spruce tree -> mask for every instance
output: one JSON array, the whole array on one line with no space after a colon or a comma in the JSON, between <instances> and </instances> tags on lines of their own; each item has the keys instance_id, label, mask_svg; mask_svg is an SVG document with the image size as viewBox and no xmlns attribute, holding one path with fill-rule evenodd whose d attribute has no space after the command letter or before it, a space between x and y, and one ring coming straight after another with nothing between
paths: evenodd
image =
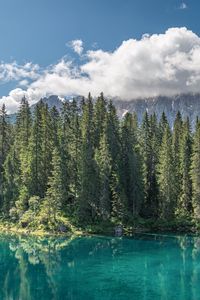
<instances>
[{"instance_id":1,"label":"spruce tree","mask_svg":"<svg viewBox=\"0 0 200 300\"><path fill-rule=\"evenodd\" d=\"M18 169L14 169L14 175L16 172L16 177L18 177L18 172L19 174L19 184L18 188L19 192L25 186L27 187L29 178L28 179L29 159L30 159L29 152L29 146L31 134L32 126L32 117L30 109L29 104L25 97L23 97L20 106L19 110L17 114L16 126L15 135L15 139L14 146L16 159L18 160L19 166L19 171Z\"/></svg>"},{"instance_id":2,"label":"spruce tree","mask_svg":"<svg viewBox=\"0 0 200 300\"><path fill-rule=\"evenodd\" d=\"M172 137L169 126L167 126L164 132L161 146L159 156L158 173L159 195L160 193L159 202L159 207L160 211L159 214L160 218L162 218L166 220L170 220L174 218L175 208L176 202L174 196L175 198L175 188L174 184L176 179L175 175L174 166L173 156L172 141Z\"/></svg>"},{"instance_id":3,"label":"spruce tree","mask_svg":"<svg viewBox=\"0 0 200 300\"><path fill-rule=\"evenodd\" d=\"M17 113L16 122L16 145L14 146L18 148L20 153L26 151L27 148L29 143L31 132L32 122L32 118L30 109L29 104L26 98L24 96L21 101L21 103L19 109Z\"/></svg>"},{"instance_id":4,"label":"spruce tree","mask_svg":"<svg viewBox=\"0 0 200 300\"><path fill-rule=\"evenodd\" d=\"M192 144L192 139L190 129L190 125L188 117L187 119L183 124L183 129L182 138L180 142L181 143L180 156L180 168L181 182L179 198L177 210L177 215L180 216L186 217L190 215L192 211L192 187L191 172L190 174L191 168Z\"/></svg>"},{"instance_id":5,"label":"spruce tree","mask_svg":"<svg viewBox=\"0 0 200 300\"><path fill-rule=\"evenodd\" d=\"M96 188L96 181L97 177L96 170L96 165L94 157L94 134L93 111L93 104L92 99L90 93L88 98L83 108L83 112L81 124L81 132L82 144L81 151L80 174L80 189L79 200L78 215L79 221L85 222L90 222L95 219L97 213L98 201L97 193Z\"/></svg>"},{"instance_id":6,"label":"spruce tree","mask_svg":"<svg viewBox=\"0 0 200 300\"><path fill-rule=\"evenodd\" d=\"M98 171L98 182L97 189L99 200L99 210L100 218L103 220L109 220L111 216L111 207L112 209L111 200L111 191L112 165L112 159L109 151L109 147L107 137L105 133L106 132L104 132L100 140L98 149L96 149L96 151L95 155Z\"/></svg>"},{"instance_id":7,"label":"spruce tree","mask_svg":"<svg viewBox=\"0 0 200 300\"><path fill-rule=\"evenodd\" d=\"M4 163L6 159L6 156L9 150L11 142L11 129L8 120L8 116L6 110L5 105L3 104L0 110L0 208L3 204L3 200L4 201L3 197L4 183Z\"/></svg>"},{"instance_id":8,"label":"spruce tree","mask_svg":"<svg viewBox=\"0 0 200 300\"><path fill-rule=\"evenodd\" d=\"M54 107L49 111L48 105L44 103L41 101L39 104L39 108L41 115L41 128L37 128L42 130L41 131L38 136L39 139L41 139L41 154L40 152L41 157L39 159L39 167L41 167L38 174L40 177L40 193L39 197L44 197L45 192L47 187L47 182L49 175L50 177L51 170L51 166L50 161L51 163L52 157L53 147L59 147L58 134L59 119L59 115L57 109Z\"/></svg>"},{"instance_id":9,"label":"spruce tree","mask_svg":"<svg viewBox=\"0 0 200 300\"><path fill-rule=\"evenodd\" d=\"M67 197L66 196L65 193L65 189L63 185L64 184L63 179L62 166L62 162L60 154L58 149L56 147L53 151L52 160L52 170L51 174L48 179L48 188L47 190L45 199L48 206L48 219L51 223L51 221L57 222L57 218L61 213L61 211L63 203L63 198Z\"/></svg>"},{"instance_id":10,"label":"spruce tree","mask_svg":"<svg viewBox=\"0 0 200 300\"><path fill-rule=\"evenodd\" d=\"M140 137L140 144L141 152L143 160L143 166L144 186L145 200L143 204L142 211L142 215L145 217L157 217L158 208L158 187L156 175L156 169L158 160L159 142L159 130L157 124L157 120L155 115L149 117L147 111L144 116L140 132L141 132Z\"/></svg>"},{"instance_id":11,"label":"spruce tree","mask_svg":"<svg viewBox=\"0 0 200 300\"><path fill-rule=\"evenodd\" d=\"M182 118L180 112L178 112L175 119L173 129L172 141L173 157L174 165L174 169L176 180L174 183L175 187L175 193L174 197L176 201L177 202L180 197L181 189L181 147L182 135L183 127L182 129L183 123Z\"/></svg>"},{"instance_id":12,"label":"spruce tree","mask_svg":"<svg viewBox=\"0 0 200 300\"><path fill-rule=\"evenodd\" d=\"M98 148L100 140L101 137L103 133L103 129L106 113L106 101L102 92L101 95L98 97L94 106L94 137L95 141L94 141L96 149L97 148Z\"/></svg>"},{"instance_id":13,"label":"spruce tree","mask_svg":"<svg viewBox=\"0 0 200 300\"><path fill-rule=\"evenodd\" d=\"M44 184L43 186L44 178L46 181L48 177L43 178L44 170L46 175L46 168L50 161L46 160L46 167L44 166L43 161L43 157L44 145L48 138L46 137L45 136L45 141L43 141L44 133L44 127L42 123L44 119L42 117L43 102L39 102L36 106L34 110L34 118L33 123L30 140L29 147L29 156L28 179L28 184L26 185L28 192L29 196L33 196L33 195L41 197L44 197Z\"/></svg>"},{"instance_id":14,"label":"spruce tree","mask_svg":"<svg viewBox=\"0 0 200 300\"><path fill-rule=\"evenodd\" d=\"M139 163L140 161L138 155L136 151L137 143L135 130L134 117L129 113L127 113L124 118L122 125L121 134L122 156L122 180L125 193L127 201L127 209L129 213L133 216L138 216L141 206L143 202L143 190L141 166Z\"/></svg>"},{"instance_id":15,"label":"spruce tree","mask_svg":"<svg viewBox=\"0 0 200 300\"><path fill-rule=\"evenodd\" d=\"M109 154L111 158L111 177L110 181L111 197L111 207L112 205L111 213L112 217L116 220L122 221L126 217L127 213L126 207L127 205L127 201L126 196L124 190L122 179L122 152L120 140L119 126L119 122L115 108L111 101L110 101L108 105L108 109L105 120L105 126L104 130L108 144Z\"/></svg>"},{"instance_id":16,"label":"spruce tree","mask_svg":"<svg viewBox=\"0 0 200 300\"><path fill-rule=\"evenodd\" d=\"M166 127L169 126L167 118L165 112L163 111L160 119L159 126L159 141L161 145L162 141L165 130Z\"/></svg>"},{"instance_id":17,"label":"spruce tree","mask_svg":"<svg viewBox=\"0 0 200 300\"><path fill-rule=\"evenodd\" d=\"M80 188L80 172L81 146L82 148L81 141L81 124L80 126L81 120L81 113L80 108L79 108L75 99L72 99L74 100L70 103L69 103L67 112L66 117L66 121L64 127L65 136L66 144L67 142L66 148L68 152L69 161L69 165L68 167L71 171L69 178L70 182L69 181L71 197L72 198L75 205L77 204Z\"/></svg>"},{"instance_id":18,"label":"spruce tree","mask_svg":"<svg viewBox=\"0 0 200 300\"><path fill-rule=\"evenodd\" d=\"M14 146L12 146L9 151L8 155L6 157L3 167L4 171L3 175L4 179L3 192L3 196L2 211L4 214L4 216L8 217L11 209L15 205L15 201L16 201L19 195L20 183L20 162L18 157L17 152Z\"/></svg>"},{"instance_id":19,"label":"spruce tree","mask_svg":"<svg viewBox=\"0 0 200 300\"><path fill-rule=\"evenodd\" d=\"M194 217L198 224L200 220L200 123L198 119L196 123L196 128L194 136L193 150L192 153L192 169L191 167L192 184L193 192L192 197L192 201L194 212Z\"/></svg>"}]
</instances>

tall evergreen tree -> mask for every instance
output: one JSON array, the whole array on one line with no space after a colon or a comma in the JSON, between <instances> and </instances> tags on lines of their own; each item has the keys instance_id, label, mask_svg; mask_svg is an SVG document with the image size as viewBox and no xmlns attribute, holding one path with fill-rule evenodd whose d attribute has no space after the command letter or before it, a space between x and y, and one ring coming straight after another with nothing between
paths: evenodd
<instances>
[{"instance_id":1,"label":"tall evergreen tree","mask_svg":"<svg viewBox=\"0 0 200 300\"><path fill-rule=\"evenodd\" d=\"M192 200L194 211L194 216L197 222L199 223L200 219L200 124L199 120L197 120L196 125L196 130L194 135L194 139L192 157L192 170L191 168L192 181L193 195Z\"/></svg>"},{"instance_id":2,"label":"tall evergreen tree","mask_svg":"<svg viewBox=\"0 0 200 300\"><path fill-rule=\"evenodd\" d=\"M174 183L176 179L175 175L174 166L173 156L172 143L172 137L169 126L168 125L165 129L163 137L159 156L158 173L158 179L160 195L160 201L159 205L160 211L160 217L167 220L173 219L175 211L175 205L176 203L174 198L175 196L175 190Z\"/></svg>"},{"instance_id":3,"label":"tall evergreen tree","mask_svg":"<svg viewBox=\"0 0 200 300\"><path fill-rule=\"evenodd\" d=\"M101 93L100 97L98 97L94 106L94 139L95 147L98 148L100 140L101 137L103 133L103 129L106 113L106 101L104 97L103 93Z\"/></svg>"},{"instance_id":4,"label":"tall evergreen tree","mask_svg":"<svg viewBox=\"0 0 200 300\"><path fill-rule=\"evenodd\" d=\"M180 168L181 182L179 198L177 210L177 214L185 217L190 215L192 211L192 187L191 172L190 174L191 168L192 144L192 139L190 129L190 125L188 117L187 119L183 124L183 129L182 138L180 142L181 143L180 156Z\"/></svg>"},{"instance_id":5,"label":"tall evergreen tree","mask_svg":"<svg viewBox=\"0 0 200 300\"><path fill-rule=\"evenodd\" d=\"M58 149L56 147L53 151L52 162L52 171L50 176L48 179L48 188L46 194L46 199L48 207L48 218L50 222L52 221L56 222L57 220L58 215L61 214L61 211L63 203L63 198L65 198L66 197L65 192L66 191L64 185L63 187L64 181L63 183L62 162L61 157Z\"/></svg>"},{"instance_id":6,"label":"tall evergreen tree","mask_svg":"<svg viewBox=\"0 0 200 300\"><path fill-rule=\"evenodd\" d=\"M107 136L104 132L100 140L99 146L96 150L96 152L95 156L97 164L98 172L98 182L97 189L99 200L99 211L100 217L104 220L109 220L111 216L111 211L112 207L111 202L111 191L112 165L112 159L109 151L109 147L108 143Z\"/></svg>"},{"instance_id":7,"label":"tall evergreen tree","mask_svg":"<svg viewBox=\"0 0 200 300\"><path fill-rule=\"evenodd\" d=\"M82 145L81 144L82 139L81 136L81 115L80 108L79 108L75 99L73 99L73 101L69 104L67 114L66 122L64 126L65 126L65 138L67 145L66 149L68 149L69 162L69 166L68 166L71 171L70 177L70 189L72 197L74 200L77 205L78 193L80 190L80 169L81 149Z\"/></svg>"},{"instance_id":8,"label":"tall evergreen tree","mask_svg":"<svg viewBox=\"0 0 200 300\"><path fill-rule=\"evenodd\" d=\"M22 152L26 151L27 148L29 143L31 133L32 119L31 113L28 101L27 100L25 97L23 97L21 102L19 110L17 114L16 123L16 143L15 147L18 147L20 152Z\"/></svg>"},{"instance_id":9,"label":"tall evergreen tree","mask_svg":"<svg viewBox=\"0 0 200 300\"><path fill-rule=\"evenodd\" d=\"M123 186L122 179L122 162L121 158L122 158L121 154L122 154L121 149L119 129L119 121L116 112L115 108L111 101L110 101L108 105L108 110L106 115L105 124L105 133L107 140L109 152L111 159L111 174L112 174L110 182L111 196L111 204L112 208L111 211L111 215L117 220L123 220L126 215L126 207L127 201Z\"/></svg>"},{"instance_id":10,"label":"tall evergreen tree","mask_svg":"<svg viewBox=\"0 0 200 300\"><path fill-rule=\"evenodd\" d=\"M4 179L3 190L3 196L2 211L4 214L4 216L8 217L11 209L15 204L15 202L17 199L19 195L20 181L20 162L18 157L17 152L14 146L12 146L9 151L8 155L6 157L3 167L4 171L3 175Z\"/></svg>"},{"instance_id":11,"label":"tall evergreen tree","mask_svg":"<svg viewBox=\"0 0 200 300\"><path fill-rule=\"evenodd\" d=\"M4 161L5 163L7 153L8 153L11 141L11 137L10 126L8 120L8 116L6 110L5 105L3 104L0 110L0 208L3 204L3 199L4 179Z\"/></svg>"},{"instance_id":12,"label":"tall evergreen tree","mask_svg":"<svg viewBox=\"0 0 200 300\"><path fill-rule=\"evenodd\" d=\"M15 151L14 151L16 159L19 161L19 167L20 171L17 169L13 169L13 177L16 172L16 177L18 177L18 172L19 174L19 185L18 190L23 189L23 186L27 186L28 182L28 178L29 158L29 150L28 152L31 134L32 126L32 117L30 109L29 104L25 97L23 97L21 103L18 113L17 112L16 128L15 132L16 136L14 144Z\"/></svg>"},{"instance_id":13,"label":"tall evergreen tree","mask_svg":"<svg viewBox=\"0 0 200 300\"><path fill-rule=\"evenodd\" d=\"M127 201L127 207L128 211L134 216L138 216L141 206L143 202L143 181L141 169L141 165L138 165L140 161L136 151L136 146L137 142L135 133L134 122L134 117L129 113L127 113L124 118L122 126L121 134L122 154L122 180Z\"/></svg>"},{"instance_id":14,"label":"tall evergreen tree","mask_svg":"<svg viewBox=\"0 0 200 300\"><path fill-rule=\"evenodd\" d=\"M176 180L174 183L175 187L175 193L174 197L177 203L180 197L181 187L181 144L183 129L183 123L182 118L180 112L178 112L175 119L173 128L172 145L173 153L174 169Z\"/></svg>"},{"instance_id":15,"label":"tall evergreen tree","mask_svg":"<svg viewBox=\"0 0 200 300\"><path fill-rule=\"evenodd\" d=\"M165 113L163 110L163 112L160 119L159 126L159 139L161 145L163 137L166 127L169 126L167 118Z\"/></svg>"},{"instance_id":16,"label":"tall evergreen tree","mask_svg":"<svg viewBox=\"0 0 200 300\"><path fill-rule=\"evenodd\" d=\"M43 157L44 145L45 143L48 139L48 137L45 137L45 141L43 141L44 134L44 127L42 124L43 121L42 116L43 103L41 102L36 105L34 112L34 118L29 147L29 161L28 180L29 178L28 186L28 190L29 196L35 195L40 197L44 197L44 184L43 186L44 179L43 177L44 173L44 169L46 174L46 169L43 164ZM46 167L49 162L50 161L46 161ZM47 178L49 177L45 177L45 181Z\"/></svg>"},{"instance_id":17,"label":"tall evergreen tree","mask_svg":"<svg viewBox=\"0 0 200 300\"><path fill-rule=\"evenodd\" d=\"M96 170L96 165L94 157L94 134L93 111L93 104L92 99L90 93L84 106L82 120L81 124L82 138L81 160L80 173L80 191L79 202L78 215L79 219L83 222L91 222L95 217L97 213L98 201L96 190L96 177L97 179Z\"/></svg>"},{"instance_id":18,"label":"tall evergreen tree","mask_svg":"<svg viewBox=\"0 0 200 300\"><path fill-rule=\"evenodd\" d=\"M157 120L155 114L149 118L147 111L144 115L143 122L141 128L140 141L142 157L143 157L143 166L144 184L145 200L143 204L142 215L146 217L156 217L158 213L158 186L156 174L156 169L158 161L159 141L159 130L157 124Z\"/></svg>"}]
</instances>

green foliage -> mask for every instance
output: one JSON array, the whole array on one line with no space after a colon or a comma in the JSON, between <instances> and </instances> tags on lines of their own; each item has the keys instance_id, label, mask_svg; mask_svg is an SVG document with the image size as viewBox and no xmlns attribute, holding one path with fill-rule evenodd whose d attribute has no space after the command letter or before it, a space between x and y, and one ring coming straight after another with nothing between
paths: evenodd
<instances>
[{"instance_id":1,"label":"green foliage","mask_svg":"<svg viewBox=\"0 0 200 300\"><path fill-rule=\"evenodd\" d=\"M180 166L179 170L180 186L179 196L177 208L177 215L180 216L186 217L190 216L193 212L192 201L192 188L191 167L192 145L192 138L190 130L189 119L187 119L183 124L183 128L182 137L180 143Z\"/></svg>"},{"instance_id":2,"label":"green foliage","mask_svg":"<svg viewBox=\"0 0 200 300\"><path fill-rule=\"evenodd\" d=\"M160 150L158 168L158 177L160 202L159 207L161 219L162 218L166 220L169 219L169 220L173 219L175 211L176 199L175 200L176 194L176 190L175 186L176 180L176 175L174 167L174 161L172 149L172 136L169 127L168 125L165 129Z\"/></svg>"},{"instance_id":3,"label":"green foliage","mask_svg":"<svg viewBox=\"0 0 200 300\"><path fill-rule=\"evenodd\" d=\"M65 102L60 112L54 107L50 110L47 105L41 101L35 106L32 114L27 100L23 98L17 116L16 124L10 125L4 104L0 112L0 217L8 221L30 230L34 229L47 230L54 232L59 230L74 231L72 223L85 228L89 232L95 232L112 231L114 226L119 223L130 229L138 226L151 228L165 228L169 223L172 228L191 225L194 218L196 229L200 224L200 124L197 118L195 133L191 134L189 120L182 120L181 114L178 113L171 131L164 112L158 121L156 115L144 114L142 124L138 124L137 115L128 113L121 119L118 118L115 107L111 101L107 103L103 93L94 101L89 93L88 99L82 99L81 104L75 101Z\"/></svg>"},{"instance_id":4,"label":"green foliage","mask_svg":"<svg viewBox=\"0 0 200 300\"><path fill-rule=\"evenodd\" d=\"M158 162L158 158L160 138L160 133L157 122L156 116L155 114L149 117L147 112L145 112L142 124L140 131L140 147L142 156L143 168L141 168L143 172L144 184L144 196L145 196L142 208L141 214L145 217L149 218L158 216L158 179L156 173L156 169ZM161 122L163 122L161 127L164 131L165 118L163 114Z\"/></svg>"},{"instance_id":5,"label":"green foliage","mask_svg":"<svg viewBox=\"0 0 200 300\"><path fill-rule=\"evenodd\" d=\"M191 173L192 179L193 195L193 199L192 199L194 211L194 215L196 222L200 224L200 122L198 121L197 121L195 134L194 137L193 149L192 162L192 168Z\"/></svg>"},{"instance_id":6,"label":"green foliage","mask_svg":"<svg viewBox=\"0 0 200 300\"><path fill-rule=\"evenodd\" d=\"M45 198L47 203L48 209L48 220L53 219L55 223L56 221L57 216L61 211L62 207L64 207L64 204L67 198L67 196L65 193L62 170L62 164L61 157L59 151L55 148L53 152L52 159L52 172L49 178L48 182L48 186Z\"/></svg>"}]
</instances>

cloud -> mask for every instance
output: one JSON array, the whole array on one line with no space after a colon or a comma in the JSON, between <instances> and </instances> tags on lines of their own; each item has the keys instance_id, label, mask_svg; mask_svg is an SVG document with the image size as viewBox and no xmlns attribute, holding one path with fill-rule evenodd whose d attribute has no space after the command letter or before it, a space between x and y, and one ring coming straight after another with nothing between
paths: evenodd
<instances>
[{"instance_id":1,"label":"cloud","mask_svg":"<svg viewBox=\"0 0 200 300\"><path fill-rule=\"evenodd\" d=\"M37 79L39 75L38 74L39 69L39 65L31 63L32 62L25 63L24 65L20 65L15 61L11 63L7 63L1 62L0 65L0 82L4 82L3 83L11 81L16 81L24 78Z\"/></svg>"},{"instance_id":2,"label":"cloud","mask_svg":"<svg viewBox=\"0 0 200 300\"><path fill-rule=\"evenodd\" d=\"M0 99L0 104L5 102L9 112L15 111L19 104L21 97L25 95L30 102L34 103L42 97L52 94L56 94L62 97L69 95L87 95L89 91L96 97L102 90L107 97L119 97L125 100L129 100L142 97L148 98L160 95L173 95L183 93L196 93L200 92L200 37L184 27L181 28L170 28L164 34L143 35L140 40L130 39L122 42L120 46L112 52L108 52L101 49L87 51L84 55L84 60L78 65L64 57L54 65L51 65L42 70L36 71L36 79L32 79L30 83L27 87L14 89L8 96ZM30 67L29 71L32 75Z\"/></svg>"},{"instance_id":3,"label":"cloud","mask_svg":"<svg viewBox=\"0 0 200 300\"><path fill-rule=\"evenodd\" d=\"M83 46L83 41L79 39L75 40L74 40L69 43L69 44L74 51L75 52L79 55L81 55L84 49Z\"/></svg>"},{"instance_id":4,"label":"cloud","mask_svg":"<svg viewBox=\"0 0 200 300\"><path fill-rule=\"evenodd\" d=\"M20 81L19 84L21 86L27 87L29 85L29 81L26 79L24 79Z\"/></svg>"},{"instance_id":5,"label":"cloud","mask_svg":"<svg viewBox=\"0 0 200 300\"><path fill-rule=\"evenodd\" d=\"M24 90L20 88L16 88L16 89L11 90L8 96L3 96L0 100L0 102L1 106L4 102L5 103L7 112L8 114L16 112L16 111L18 108L23 97L25 96L31 105L37 102L43 95L42 95L39 90L38 92L29 88L26 90Z\"/></svg>"},{"instance_id":6,"label":"cloud","mask_svg":"<svg viewBox=\"0 0 200 300\"><path fill-rule=\"evenodd\" d=\"M183 2L182 2L179 7L179 9L183 10L188 8L187 4Z\"/></svg>"}]
</instances>

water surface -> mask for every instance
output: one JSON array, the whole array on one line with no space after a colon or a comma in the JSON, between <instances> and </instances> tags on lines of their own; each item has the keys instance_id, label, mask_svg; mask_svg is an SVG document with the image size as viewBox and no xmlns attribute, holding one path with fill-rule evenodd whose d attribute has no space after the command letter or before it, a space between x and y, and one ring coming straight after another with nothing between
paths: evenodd
<instances>
[{"instance_id":1,"label":"water surface","mask_svg":"<svg viewBox=\"0 0 200 300\"><path fill-rule=\"evenodd\" d=\"M184 300L200 300L200 237L156 235L137 235L132 238L92 237L82 237L73 239L61 238L37 238L13 237L2 235L0 239L0 300L47 300L55 299L62 300L66 299L75 300L116 300L122 299L153 300L161 299Z\"/></svg>"}]
</instances>

